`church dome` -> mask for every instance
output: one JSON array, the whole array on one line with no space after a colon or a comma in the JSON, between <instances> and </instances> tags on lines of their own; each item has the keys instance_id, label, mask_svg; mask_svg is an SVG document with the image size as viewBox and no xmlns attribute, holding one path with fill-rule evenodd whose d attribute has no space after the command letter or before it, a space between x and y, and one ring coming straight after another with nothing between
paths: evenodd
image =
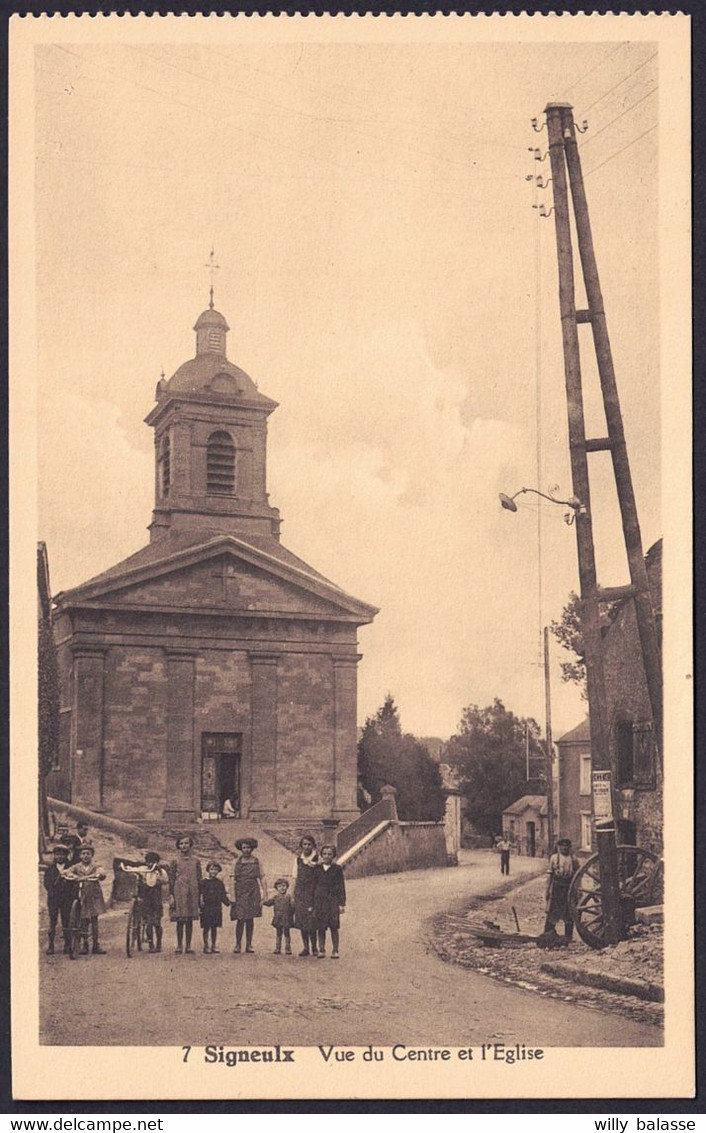
<instances>
[{"instance_id":1,"label":"church dome","mask_svg":"<svg viewBox=\"0 0 706 1133\"><path fill-rule=\"evenodd\" d=\"M216 327L226 332L230 329L224 316L218 311L212 308L209 308L202 312L194 326L194 330L198 331L204 328Z\"/></svg>"},{"instance_id":2,"label":"church dome","mask_svg":"<svg viewBox=\"0 0 706 1133\"><path fill-rule=\"evenodd\" d=\"M257 386L247 373L218 353L206 352L196 356L179 367L167 383L165 393L185 393L206 391L228 396L244 395L257 396Z\"/></svg>"}]
</instances>

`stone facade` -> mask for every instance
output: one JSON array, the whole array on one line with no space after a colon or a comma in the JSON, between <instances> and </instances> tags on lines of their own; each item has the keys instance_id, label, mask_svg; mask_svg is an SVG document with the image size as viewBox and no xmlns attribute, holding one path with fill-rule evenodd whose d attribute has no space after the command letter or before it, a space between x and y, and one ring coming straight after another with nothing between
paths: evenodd
<instances>
[{"instance_id":1,"label":"stone facade","mask_svg":"<svg viewBox=\"0 0 706 1133\"><path fill-rule=\"evenodd\" d=\"M558 819L557 834L571 839L574 851L578 854L592 851L592 839L590 826L591 814L591 782L590 778L591 762L590 727L588 718L569 732L562 735L557 742L558 758Z\"/></svg>"},{"instance_id":2,"label":"stone facade","mask_svg":"<svg viewBox=\"0 0 706 1133\"><path fill-rule=\"evenodd\" d=\"M155 503L149 545L118 565L55 600L54 626L59 656L62 722L59 766L47 784L51 795L122 819L188 821L217 814L228 796L241 816L270 824L346 820L357 817L357 628L373 619L376 609L348 595L280 545L279 515L266 494L266 418L276 404L260 394L250 378L225 358L226 323L213 309L197 321L197 356L157 387L157 405L146 420L155 428Z\"/></svg>"},{"instance_id":3,"label":"stone facade","mask_svg":"<svg viewBox=\"0 0 706 1133\"><path fill-rule=\"evenodd\" d=\"M625 599L613 609L611 619L603 634L603 656L608 714L610 751L615 791L618 842L640 846L661 856L663 845L663 769L660 743L653 730L651 710L641 653L633 600ZM561 827L579 848L590 849L586 842L586 816L591 810L590 794L580 788L586 782L580 768L581 757L591 753L588 720L557 740L560 757L560 805ZM659 540L646 554L646 564L658 634L661 643L662 576L662 544Z\"/></svg>"}]
</instances>

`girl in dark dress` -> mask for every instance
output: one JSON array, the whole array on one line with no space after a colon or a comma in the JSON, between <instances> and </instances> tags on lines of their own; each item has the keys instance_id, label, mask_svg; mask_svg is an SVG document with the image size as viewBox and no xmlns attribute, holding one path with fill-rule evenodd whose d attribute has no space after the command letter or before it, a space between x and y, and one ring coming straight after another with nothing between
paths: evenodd
<instances>
[{"instance_id":1,"label":"girl in dark dress","mask_svg":"<svg viewBox=\"0 0 706 1133\"><path fill-rule=\"evenodd\" d=\"M223 882L217 875L222 871L219 863L212 861L206 865L207 878L200 883L200 897L201 911L200 922L203 933L203 952L216 954L220 951L216 947L217 939L217 931L222 925L222 906L230 904Z\"/></svg>"},{"instance_id":2,"label":"girl in dark dress","mask_svg":"<svg viewBox=\"0 0 706 1133\"><path fill-rule=\"evenodd\" d=\"M247 954L255 951L252 946L254 925L254 918L262 916L262 901L267 895L259 861L252 853L259 843L253 837L236 840L235 845L241 855L234 865L234 901L230 912L231 919L236 921L235 953L241 953L243 931L245 930L246 945L245 950Z\"/></svg>"},{"instance_id":3,"label":"girl in dark dress","mask_svg":"<svg viewBox=\"0 0 706 1133\"><path fill-rule=\"evenodd\" d=\"M319 862L314 838L308 834L301 837L293 878L294 884L293 898L294 902L295 926L300 930L303 946L300 956L317 955L317 937L312 915L314 875Z\"/></svg>"},{"instance_id":4,"label":"girl in dark dress","mask_svg":"<svg viewBox=\"0 0 706 1133\"><path fill-rule=\"evenodd\" d=\"M314 872L313 900L312 909L314 923L318 932L318 958L325 958L326 929L330 930L332 949L331 957L338 960L340 916L345 910L346 896L343 869L333 861L337 853L333 845L321 846L320 857L320 864Z\"/></svg>"}]
</instances>

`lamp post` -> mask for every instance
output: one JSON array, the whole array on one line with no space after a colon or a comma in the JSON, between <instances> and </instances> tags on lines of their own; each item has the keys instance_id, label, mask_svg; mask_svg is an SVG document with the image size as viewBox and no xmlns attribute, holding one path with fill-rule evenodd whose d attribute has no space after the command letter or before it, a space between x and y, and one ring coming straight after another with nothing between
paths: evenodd
<instances>
[{"instance_id":1,"label":"lamp post","mask_svg":"<svg viewBox=\"0 0 706 1133\"><path fill-rule=\"evenodd\" d=\"M545 772L547 807L547 831L548 857L552 853L555 833L554 824L553 743L552 737L548 629L543 627L543 648L545 691ZM517 512L516 497L523 494L532 493L558 505L567 507L571 510L565 516L567 524L572 525L577 515L583 515L586 509L577 497L571 497L564 501L534 488L524 487L511 496L504 493L498 495L502 507L511 512Z\"/></svg>"},{"instance_id":2,"label":"lamp post","mask_svg":"<svg viewBox=\"0 0 706 1133\"><path fill-rule=\"evenodd\" d=\"M587 510L577 497L571 497L567 500L561 500L533 488L523 487L511 496L504 493L499 494L500 503L503 508L512 512L517 512L518 508L514 501L518 495L529 493L537 495L553 503L569 507L571 511L566 515L566 521L570 526L574 521L576 516L585 514Z\"/></svg>"},{"instance_id":3,"label":"lamp post","mask_svg":"<svg viewBox=\"0 0 706 1133\"><path fill-rule=\"evenodd\" d=\"M576 523L577 545L582 602L581 607L581 622L584 641L590 717L592 722L592 766L595 780L597 771L604 774L609 793L611 781L611 765L607 742L607 715L594 554L590 511L578 497L561 500L532 488L522 488L512 496L500 493L500 506L512 512L518 511L514 501L517 495L530 492L550 501L571 508L566 518L568 524ZM621 939L622 929L615 830L611 804L605 808L608 813L596 822L596 838L600 861L605 937L607 943L614 944ZM584 498L588 499L588 484L586 479ZM594 734L600 737L601 743L594 742Z\"/></svg>"}]
</instances>

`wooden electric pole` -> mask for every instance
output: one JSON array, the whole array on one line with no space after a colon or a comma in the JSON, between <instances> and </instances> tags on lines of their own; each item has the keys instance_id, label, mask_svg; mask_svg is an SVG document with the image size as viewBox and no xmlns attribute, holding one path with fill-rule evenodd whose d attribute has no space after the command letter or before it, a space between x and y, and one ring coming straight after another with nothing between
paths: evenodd
<instances>
[{"instance_id":1,"label":"wooden electric pole","mask_svg":"<svg viewBox=\"0 0 706 1133\"><path fill-rule=\"evenodd\" d=\"M581 604L581 618L587 679L591 740L592 771L607 774L609 785L611 772L606 695L603 667L598 590L593 535L578 333L578 321L585 322L591 312L576 311L573 255L567 184L566 141L574 134L573 117L569 104L555 103L545 107L552 174L559 283L559 294L573 491L580 502L575 519ZM594 816L601 883L601 892L606 944L614 944L620 940L622 933L618 868L612 792L609 787L608 804L599 818L594 800Z\"/></svg>"},{"instance_id":2,"label":"wooden electric pole","mask_svg":"<svg viewBox=\"0 0 706 1133\"><path fill-rule=\"evenodd\" d=\"M549 630L545 626L543 631L544 647L545 710L546 757L545 762L547 813L547 842L548 858L553 853L555 836L554 823L553 745L551 715L551 696L549 658Z\"/></svg>"},{"instance_id":3,"label":"wooden electric pole","mask_svg":"<svg viewBox=\"0 0 706 1133\"><path fill-rule=\"evenodd\" d=\"M580 503L575 515L581 598L581 619L584 642L591 735L592 781L592 807L598 850L605 943L616 943L623 933L617 860L612 773L600 625L600 605L628 598L634 602L642 659L651 707L656 745L662 751L662 681L660 649L643 550L601 289L594 249L572 109L567 103L549 103L545 109L554 189L554 210L559 273L559 288L573 490ZM611 454L631 584L602 589L597 584L590 501L588 454L605 450ZM586 439L581 378L578 325L591 324L608 436ZM575 304L573 253L566 172L572 198L575 227L588 308L577 311Z\"/></svg>"}]
</instances>

